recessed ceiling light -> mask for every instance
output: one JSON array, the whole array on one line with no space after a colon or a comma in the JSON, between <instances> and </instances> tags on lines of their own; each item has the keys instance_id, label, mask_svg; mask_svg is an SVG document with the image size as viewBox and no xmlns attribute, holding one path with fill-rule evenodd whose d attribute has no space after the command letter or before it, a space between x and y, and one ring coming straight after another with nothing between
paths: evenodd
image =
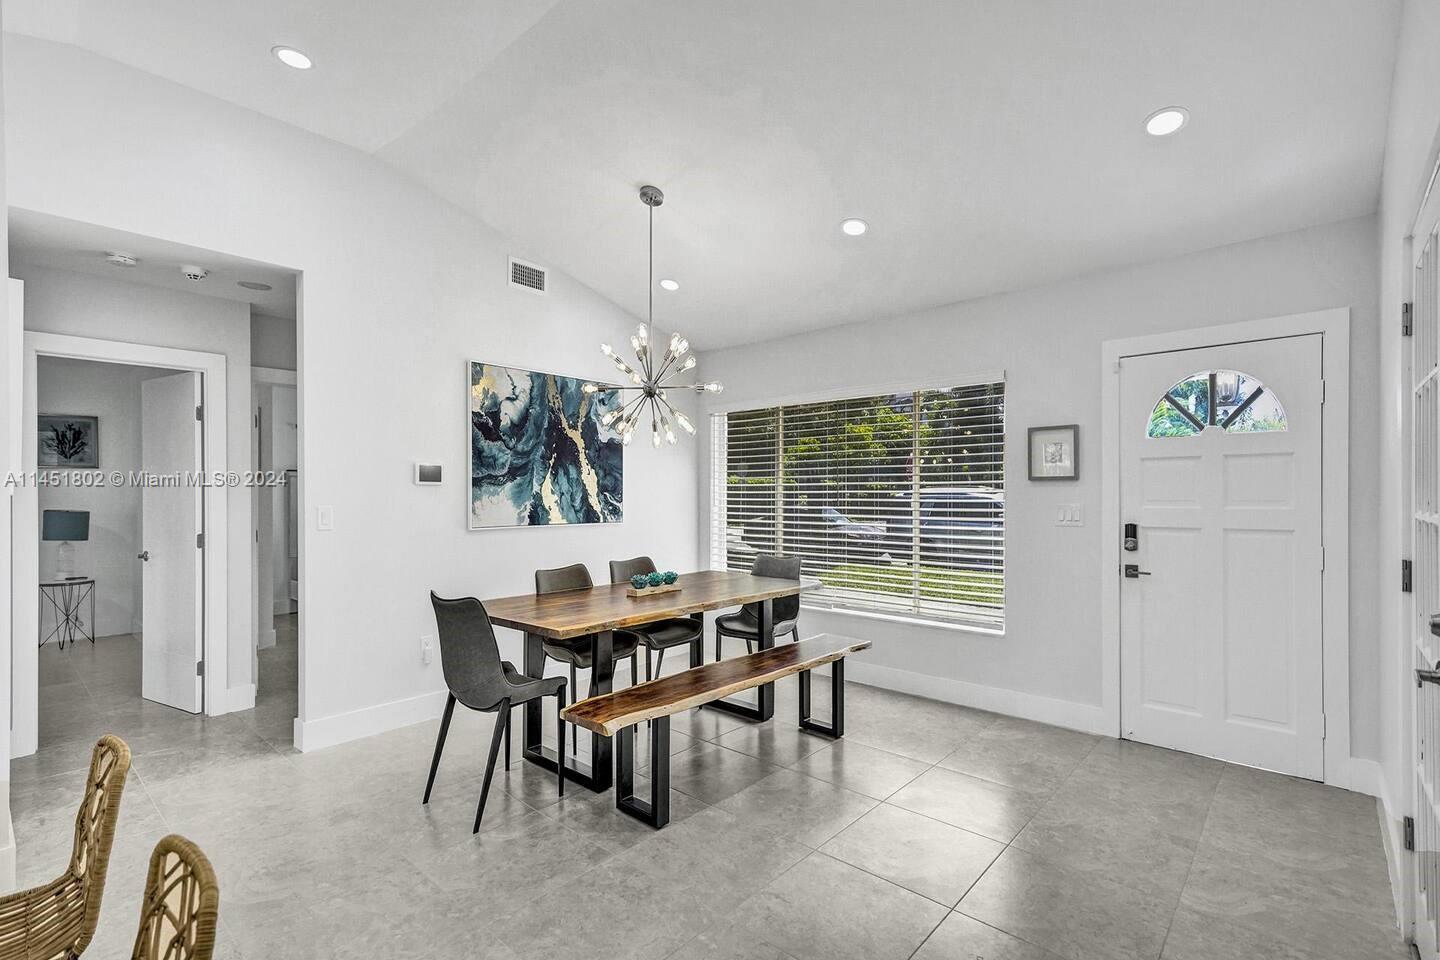
<instances>
[{"instance_id":1,"label":"recessed ceiling light","mask_svg":"<svg viewBox=\"0 0 1440 960\"><path fill-rule=\"evenodd\" d=\"M676 280L668 278L664 278L659 281L659 285L665 290L673 292L679 290L680 284Z\"/></svg>"},{"instance_id":2,"label":"recessed ceiling light","mask_svg":"<svg viewBox=\"0 0 1440 960\"><path fill-rule=\"evenodd\" d=\"M1169 106L1156 111L1147 117L1145 121L1145 131L1153 136L1162 137L1176 133L1188 123L1189 113L1185 108L1177 106Z\"/></svg>"},{"instance_id":3,"label":"recessed ceiling light","mask_svg":"<svg viewBox=\"0 0 1440 960\"><path fill-rule=\"evenodd\" d=\"M841 226L842 232L849 236L859 236L865 233L868 229L868 224L864 220L857 218L849 218L842 221Z\"/></svg>"},{"instance_id":4,"label":"recessed ceiling light","mask_svg":"<svg viewBox=\"0 0 1440 960\"><path fill-rule=\"evenodd\" d=\"M129 268L137 266L138 260L134 256L120 252L107 252L105 255L105 260L112 265L119 267Z\"/></svg>"},{"instance_id":5,"label":"recessed ceiling light","mask_svg":"<svg viewBox=\"0 0 1440 960\"><path fill-rule=\"evenodd\" d=\"M272 54L284 64L297 70L308 70L313 66L313 62L309 56L295 48L283 45L272 46Z\"/></svg>"},{"instance_id":6,"label":"recessed ceiling light","mask_svg":"<svg viewBox=\"0 0 1440 960\"><path fill-rule=\"evenodd\" d=\"M248 290L264 292L273 290L272 285L261 282L245 280L237 281L237 285Z\"/></svg>"}]
</instances>

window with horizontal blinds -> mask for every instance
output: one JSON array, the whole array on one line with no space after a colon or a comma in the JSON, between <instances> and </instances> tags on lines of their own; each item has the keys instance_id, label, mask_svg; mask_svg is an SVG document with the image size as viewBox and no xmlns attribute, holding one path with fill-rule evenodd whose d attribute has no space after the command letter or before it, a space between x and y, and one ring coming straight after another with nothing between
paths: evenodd
<instances>
[{"instance_id":1,"label":"window with horizontal blinds","mask_svg":"<svg viewBox=\"0 0 1440 960\"><path fill-rule=\"evenodd\" d=\"M804 577L819 580L822 589L805 594L805 604L863 609L997 627L1004 626L1004 383L983 384L740 411L715 416L712 543L718 566L747 571L758 553L800 555Z\"/></svg>"}]
</instances>

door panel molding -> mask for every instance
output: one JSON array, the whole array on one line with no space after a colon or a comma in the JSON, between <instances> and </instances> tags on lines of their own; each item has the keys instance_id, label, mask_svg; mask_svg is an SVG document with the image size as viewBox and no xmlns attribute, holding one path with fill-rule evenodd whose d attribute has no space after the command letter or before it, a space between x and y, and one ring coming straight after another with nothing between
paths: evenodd
<instances>
[{"instance_id":1,"label":"door panel molding","mask_svg":"<svg viewBox=\"0 0 1440 960\"><path fill-rule=\"evenodd\" d=\"M1120 360L1124 358L1316 334L1322 335L1322 374L1326 385L1321 445L1323 541L1325 553L1321 618L1323 693L1325 707L1324 782L1369 793L1374 792L1374 777L1365 760L1352 760L1350 752L1349 639L1349 504L1350 308L1341 308L1105 341L1101 347L1102 417L1100 468L1102 480L1102 565L1109 572L1102 580L1102 710L1113 735L1121 734L1120 663L1121 565L1127 555L1121 550L1120 457Z\"/></svg>"}]
</instances>

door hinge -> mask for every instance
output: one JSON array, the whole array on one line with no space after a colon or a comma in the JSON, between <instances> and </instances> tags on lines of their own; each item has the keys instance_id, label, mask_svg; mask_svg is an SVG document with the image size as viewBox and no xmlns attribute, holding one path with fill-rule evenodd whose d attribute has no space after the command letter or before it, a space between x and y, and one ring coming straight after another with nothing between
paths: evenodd
<instances>
[{"instance_id":1,"label":"door hinge","mask_svg":"<svg viewBox=\"0 0 1440 960\"><path fill-rule=\"evenodd\" d=\"M1408 593L1412 592L1412 561L1408 559L1401 560L1401 589L1403 593Z\"/></svg>"},{"instance_id":2,"label":"door hinge","mask_svg":"<svg viewBox=\"0 0 1440 960\"><path fill-rule=\"evenodd\" d=\"M197 405L195 409L195 419L200 422L203 418L203 405Z\"/></svg>"},{"instance_id":3,"label":"door hinge","mask_svg":"<svg viewBox=\"0 0 1440 960\"><path fill-rule=\"evenodd\" d=\"M1403 845L1405 850L1410 851L1415 851L1415 822L1413 817L1405 816L1403 819Z\"/></svg>"},{"instance_id":4,"label":"door hinge","mask_svg":"<svg viewBox=\"0 0 1440 960\"><path fill-rule=\"evenodd\" d=\"M205 672L204 669L204 661L202 660L197 662L196 669L196 676L203 677Z\"/></svg>"},{"instance_id":5,"label":"door hinge","mask_svg":"<svg viewBox=\"0 0 1440 960\"><path fill-rule=\"evenodd\" d=\"M204 549L204 533L197 533L196 538L196 549Z\"/></svg>"},{"instance_id":6,"label":"door hinge","mask_svg":"<svg viewBox=\"0 0 1440 960\"><path fill-rule=\"evenodd\" d=\"M260 414L257 412L254 416L254 426L257 430L260 426Z\"/></svg>"},{"instance_id":7,"label":"door hinge","mask_svg":"<svg viewBox=\"0 0 1440 960\"><path fill-rule=\"evenodd\" d=\"M1327 384L1326 380L1322 379L1321 384L1321 393L1320 402L1322 406L1325 404L1327 395Z\"/></svg>"},{"instance_id":8,"label":"door hinge","mask_svg":"<svg viewBox=\"0 0 1440 960\"><path fill-rule=\"evenodd\" d=\"M1413 333L1413 302L1406 302L1402 304L1402 336L1411 336Z\"/></svg>"}]
</instances>

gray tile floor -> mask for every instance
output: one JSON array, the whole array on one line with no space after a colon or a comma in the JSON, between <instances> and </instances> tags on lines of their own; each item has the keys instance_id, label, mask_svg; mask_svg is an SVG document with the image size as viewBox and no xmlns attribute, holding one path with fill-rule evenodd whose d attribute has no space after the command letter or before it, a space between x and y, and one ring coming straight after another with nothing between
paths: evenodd
<instances>
[{"instance_id":1,"label":"gray tile floor","mask_svg":"<svg viewBox=\"0 0 1440 960\"><path fill-rule=\"evenodd\" d=\"M176 830L199 842L214 860L222 883L222 958L629 958L1015 960L1167 958L1171 960L1400 960L1408 956L1396 930L1374 802L1357 794L1181 754L1031 723L851 684L846 740L833 744L794 729L795 683L779 685L777 719L763 728L706 710L678 716L674 728L674 823L656 833L614 811L612 798L573 788L557 802L553 778L518 761L498 777L480 836L470 834L490 718L459 711L431 805L419 804L436 726L429 723L302 756L292 750L296 651L293 619L281 618L279 645L262 653L260 702L254 711L207 721L139 700L139 642L126 636L42 653L41 751L13 765L12 795L22 883L46 880L63 867L87 752L97 734L111 729L128 739L135 753L93 957L128 957L148 851L162 834Z\"/></svg>"}]
</instances>

